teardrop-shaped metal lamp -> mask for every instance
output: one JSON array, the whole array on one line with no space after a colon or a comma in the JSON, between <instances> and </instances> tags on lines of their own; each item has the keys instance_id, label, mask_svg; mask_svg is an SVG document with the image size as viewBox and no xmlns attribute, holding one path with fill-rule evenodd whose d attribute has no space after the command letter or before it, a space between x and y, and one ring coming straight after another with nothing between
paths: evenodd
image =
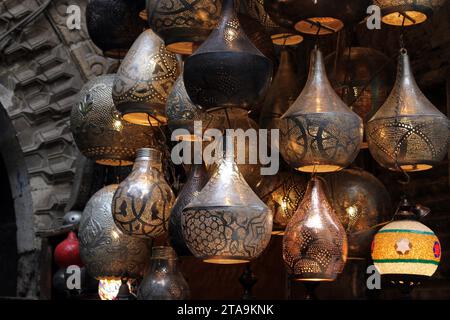
<instances>
[{"instance_id":1,"label":"teardrop-shaped metal lamp","mask_svg":"<svg viewBox=\"0 0 450 320\"><path fill-rule=\"evenodd\" d=\"M444 5L447 0L374 0L374 4L381 8L382 18L382 22L386 24L400 27L405 26L410 26L420 24L424 22L433 15L433 12L440 9Z\"/></svg>"},{"instance_id":2,"label":"teardrop-shaped metal lamp","mask_svg":"<svg viewBox=\"0 0 450 320\"><path fill-rule=\"evenodd\" d=\"M264 9L264 0L246 0L243 4L245 8L245 13L251 17L258 20L265 29L270 36L272 40L275 45L284 46L294 46L300 44L304 39L301 35L296 33L292 30L282 27L273 21L273 20Z\"/></svg>"},{"instance_id":3,"label":"teardrop-shaped metal lamp","mask_svg":"<svg viewBox=\"0 0 450 320\"><path fill-rule=\"evenodd\" d=\"M113 96L114 102L118 110L126 121L141 125L161 126L167 123L167 118L165 112L165 106L167 98L180 72L179 65L176 56L166 50L163 41L152 31L148 29L139 36L129 51L118 70L113 89Z\"/></svg>"},{"instance_id":4,"label":"teardrop-shaped metal lamp","mask_svg":"<svg viewBox=\"0 0 450 320\"><path fill-rule=\"evenodd\" d=\"M128 0L90 0L86 9L86 22L89 35L94 44L100 48L107 57L118 59L122 59L126 54L128 50L139 35L141 34L145 27L145 22L138 18L140 12L145 6L145 0L130 1Z\"/></svg>"},{"instance_id":5,"label":"teardrop-shaped metal lamp","mask_svg":"<svg viewBox=\"0 0 450 320\"><path fill-rule=\"evenodd\" d=\"M206 109L233 107L249 108L256 105L264 95L270 83L272 75L272 62L256 48L244 33L234 9L233 0L223 0L222 15L220 22L208 38L198 49L195 53L186 59L184 73L184 78L186 89L192 101Z\"/></svg>"},{"instance_id":6,"label":"teardrop-shaped metal lamp","mask_svg":"<svg viewBox=\"0 0 450 320\"><path fill-rule=\"evenodd\" d=\"M310 72L305 88L294 103L282 117L286 122L286 134L280 145L280 150L284 159L292 168L305 172L329 172L338 171L351 164L356 157L360 149L363 136L363 126L361 118L351 110L345 104L335 92L326 75L322 53L317 47L312 54Z\"/></svg>"},{"instance_id":7,"label":"teardrop-shaped metal lamp","mask_svg":"<svg viewBox=\"0 0 450 320\"><path fill-rule=\"evenodd\" d=\"M326 196L324 189L324 184L317 176L310 181L305 195L297 211L288 224L286 230L283 240L283 258L288 270L289 277L295 281L334 281L344 268L347 257L347 239L345 231L329 201Z\"/></svg>"},{"instance_id":8,"label":"teardrop-shaped metal lamp","mask_svg":"<svg viewBox=\"0 0 450 320\"><path fill-rule=\"evenodd\" d=\"M186 182L179 194L172 208L170 218L169 227L168 229L170 241L172 246L179 256L188 256L192 255L185 243L182 232L182 211L190 202L196 198L208 181L208 174L205 165L203 164L193 164Z\"/></svg>"},{"instance_id":9,"label":"teardrop-shaped metal lamp","mask_svg":"<svg viewBox=\"0 0 450 320\"><path fill-rule=\"evenodd\" d=\"M227 154L223 158L214 174L196 198L183 210L182 221L183 236L190 251L198 258L208 263L223 264L232 264L245 263L258 257L267 246L270 240L272 228L272 216L269 209L250 188L240 173L233 156Z\"/></svg>"},{"instance_id":10,"label":"teardrop-shaped metal lamp","mask_svg":"<svg viewBox=\"0 0 450 320\"><path fill-rule=\"evenodd\" d=\"M342 29L345 24L353 24L362 21L367 14L366 12L368 7L372 2L371 0L310 0L306 1L302 0L264 0L265 9L274 21L284 27L296 30L303 33L324 35L333 33Z\"/></svg>"},{"instance_id":11,"label":"teardrop-shaped metal lamp","mask_svg":"<svg viewBox=\"0 0 450 320\"><path fill-rule=\"evenodd\" d=\"M443 160L448 151L449 133L449 121L425 96L420 90L413 76L408 55L405 49L402 49L399 58L396 83L388 99L367 124L366 134L371 154L380 165L388 169L396 171L421 171L429 169Z\"/></svg>"}]
</instances>

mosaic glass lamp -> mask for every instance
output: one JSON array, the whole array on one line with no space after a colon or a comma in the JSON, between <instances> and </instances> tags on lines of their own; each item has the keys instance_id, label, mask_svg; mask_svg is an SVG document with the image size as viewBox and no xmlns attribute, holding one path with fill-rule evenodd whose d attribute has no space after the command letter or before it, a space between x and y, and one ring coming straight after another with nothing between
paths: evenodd
<instances>
[{"instance_id":1,"label":"mosaic glass lamp","mask_svg":"<svg viewBox=\"0 0 450 320\"><path fill-rule=\"evenodd\" d=\"M440 9L445 4L446 0L374 0L374 4L380 6L382 13L382 21L386 24L396 26L410 26L422 23L432 16L433 12Z\"/></svg>"},{"instance_id":2,"label":"mosaic glass lamp","mask_svg":"<svg viewBox=\"0 0 450 320\"><path fill-rule=\"evenodd\" d=\"M135 157L136 149L157 145L157 140L151 128L141 126L129 123L122 118L115 108L112 96L112 91L115 75L105 75L94 78L84 85L78 96L78 103L73 106L70 118L70 127L76 144L81 153L85 156L103 165L121 166L131 165Z\"/></svg>"},{"instance_id":3,"label":"mosaic glass lamp","mask_svg":"<svg viewBox=\"0 0 450 320\"><path fill-rule=\"evenodd\" d=\"M366 134L371 154L378 163L385 168L395 171L421 171L430 169L444 159L448 152L449 130L449 122L446 116L439 111L425 96L420 90L413 76L408 54L405 49L401 49L399 58L396 82L390 95L379 111L367 122Z\"/></svg>"},{"instance_id":4,"label":"mosaic glass lamp","mask_svg":"<svg viewBox=\"0 0 450 320\"><path fill-rule=\"evenodd\" d=\"M295 281L334 281L343 270L347 257L347 239L345 231L335 212L327 198L324 190L325 186L323 181L317 177L313 177L309 183L306 193L301 203L296 212L289 222L287 226L283 240L283 258L286 265L290 278Z\"/></svg>"},{"instance_id":5,"label":"mosaic glass lamp","mask_svg":"<svg viewBox=\"0 0 450 320\"><path fill-rule=\"evenodd\" d=\"M197 197L183 210L182 221L183 236L190 251L198 258L208 263L223 264L233 264L246 263L258 257L264 250L270 241L272 229L272 215L269 209L257 196L248 185L240 173L233 156L226 153L215 172Z\"/></svg>"},{"instance_id":6,"label":"mosaic glass lamp","mask_svg":"<svg viewBox=\"0 0 450 320\"><path fill-rule=\"evenodd\" d=\"M326 75L322 52L316 47L312 53L309 76L305 87L297 99L282 117L286 122L285 126L286 133L280 143L280 151L285 161L294 169L305 172L332 172L341 170L353 162L359 152L363 137L363 126L362 119L347 106L334 91Z\"/></svg>"},{"instance_id":7,"label":"mosaic glass lamp","mask_svg":"<svg viewBox=\"0 0 450 320\"><path fill-rule=\"evenodd\" d=\"M401 284L405 282L412 283L420 281L432 276L437 269L441 258L441 248L440 241L432 230L418 221L418 215L414 212L415 208L410 205L407 200L402 200L396 215L395 220L382 228L378 231L373 240L371 253L374 264L379 273L385 278L393 282Z\"/></svg>"},{"instance_id":8,"label":"mosaic glass lamp","mask_svg":"<svg viewBox=\"0 0 450 320\"><path fill-rule=\"evenodd\" d=\"M165 106L167 98L180 72L178 61L175 55L167 51L162 40L152 31L148 29L139 36L130 49L119 68L114 82L113 91L113 99L117 109L122 115L125 120L131 123L150 126L160 126L167 123L167 118L165 112Z\"/></svg>"},{"instance_id":9,"label":"mosaic glass lamp","mask_svg":"<svg viewBox=\"0 0 450 320\"><path fill-rule=\"evenodd\" d=\"M175 197L170 187L166 181L162 169L161 152L157 150L148 148L142 148L137 151L137 156L131 173L119 186L113 197L112 206L112 216L117 226L121 231L130 236L146 238L155 238L166 232L169 224L170 211L175 200Z\"/></svg>"}]
</instances>

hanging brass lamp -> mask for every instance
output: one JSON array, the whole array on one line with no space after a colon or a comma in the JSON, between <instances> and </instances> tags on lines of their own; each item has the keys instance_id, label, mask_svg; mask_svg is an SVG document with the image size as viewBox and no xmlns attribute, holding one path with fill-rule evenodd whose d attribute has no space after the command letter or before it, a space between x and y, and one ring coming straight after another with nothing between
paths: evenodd
<instances>
[{"instance_id":1,"label":"hanging brass lamp","mask_svg":"<svg viewBox=\"0 0 450 320\"><path fill-rule=\"evenodd\" d=\"M81 258L89 274L96 279L121 279L128 278L135 279L143 276L147 267L150 254L150 244L147 240L131 237L122 233L115 225L111 211L111 206L114 193L118 186L116 185L109 185L96 192L88 202L84 210L80 223L79 231L80 251Z\"/></svg>"},{"instance_id":2,"label":"hanging brass lamp","mask_svg":"<svg viewBox=\"0 0 450 320\"><path fill-rule=\"evenodd\" d=\"M336 62L336 54L331 55L326 58L326 65L330 81L335 90L347 105L366 122L374 115L386 100L393 86L394 82L395 67L390 58L378 50L366 47L350 47L344 49L339 53Z\"/></svg>"},{"instance_id":3,"label":"hanging brass lamp","mask_svg":"<svg viewBox=\"0 0 450 320\"><path fill-rule=\"evenodd\" d=\"M309 182L306 193L297 211L288 224L286 230L283 240L283 258L288 270L289 277L295 281L334 281L338 275L342 272L347 258L347 240L345 230L337 217L335 212L327 198L324 189L324 184L319 178L315 177Z\"/></svg>"},{"instance_id":4,"label":"hanging brass lamp","mask_svg":"<svg viewBox=\"0 0 450 320\"><path fill-rule=\"evenodd\" d=\"M389 25L398 26L410 26L422 23L432 16L433 12L440 9L445 4L446 0L374 0L374 4L381 8L382 18L382 22Z\"/></svg>"},{"instance_id":5,"label":"hanging brass lamp","mask_svg":"<svg viewBox=\"0 0 450 320\"><path fill-rule=\"evenodd\" d=\"M402 48L399 58L396 83L388 99L367 124L366 134L371 154L380 165L388 169L396 171L421 171L429 169L443 160L448 150L449 122L446 116L439 111L425 96L420 90L413 76L407 51Z\"/></svg>"},{"instance_id":6,"label":"hanging brass lamp","mask_svg":"<svg viewBox=\"0 0 450 320\"><path fill-rule=\"evenodd\" d=\"M358 168L344 169L344 170L324 176L330 201L346 232L348 238L349 258L363 259L368 257L372 240L377 230L378 226L391 220L392 216L392 205L390 195L383 184L374 176L368 172Z\"/></svg>"},{"instance_id":7,"label":"hanging brass lamp","mask_svg":"<svg viewBox=\"0 0 450 320\"><path fill-rule=\"evenodd\" d=\"M218 0L190 0L186 1L182 0L147 0L147 17L150 28L163 39L169 51L177 54L190 55L209 35L219 21L222 5L222 1Z\"/></svg>"},{"instance_id":8,"label":"hanging brass lamp","mask_svg":"<svg viewBox=\"0 0 450 320\"><path fill-rule=\"evenodd\" d=\"M125 122L115 108L112 97L112 91L115 75L103 75L95 78L86 83L79 94L78 103L74 105L71 112L70 123L71 130L75 141L78 148L82 154L102 165L122 166L131 165L135 157L137 149L151 146L156 147L158 144L154 131L150 128L137 125Z\"/></svg>"},{"instance_id":9,"label":"hanging brass lamp","mask_svg":"<svg viewBox=\"0 0 450 320\"><path fill-rule=\"evenodd\" d=\"M118 70L113 89L113 99L118 111L123 115L124 120L135 124L151 126L160 126L167 123L167 118L165 112L165 106L167 98L180 72L179 66L176 56L166 51L163 41L152 31L148 29L139 36L129 51Z\"/></svg>"},{"instance_id":10,"label":"hanging brass lamp","mask_svg":"<svg viewBox=\"0 0 450 320\"><path fill-rule=\"evenodd\" d=\"M161 156L161 152L155 149L147 148L142 148L137 151L137 156L131 173L125 180L121 182L117 190L114 195L112 203L112 214L117 227L125 234L137 237L146 238L155 238L165 233L168 228L170 213L175 197L171 188L166 181L162 169Z\"/></svg>"},{"instance_id":11,"label":"hanging brass lamp","mask_svg":"<svg viewBox=\"0 0 450 320\"><path fill-rule=\"evenodd\" d=\"M362 21L366 15L367 8L373 2L370 0L310 0L306 1L302 0L264 0L264 6L266 11L274 21L280 25L290 29L294 29L303 33L324 35L333 33L342 29L345 24L353 24Z\"/></svg>"},{"instance_id":12,"label":"hanging brass lamp","mask_svg":"<svg viewBox=\"0 0 450 320\"><path fill-rule=\"evenodd\" d=\"M206 184L208 180L208 174L204 163L200 164L192 164L187 181L183 186L172 208L170 216L169 229L168 229L170 241L172 246L179 256L188 256L192 254L187 247L182 232L182 211L191 201L195 199Z\"/></svg>"},{"instance_id":13,"label":"hanging brass lamp","mask_svg":"<svg viewBox=\"0 0 450 320\"><path fill-rule=\"evenodd\" d=\"M260 115L260 123L261 128L270 129L280 129L281 140L286 132L284 127L285 121L281 120L282 115L284 114L295 101L301 91L301 85L295 72L295 64L292 55L286 48L281 50L280 57L280 63L277 72L262 104L262 107Z\"/></svg>"},{"instance_id":14,"label":"hanging brass lamp","mask_svg":"<svg viewBox=\"0 0 450 320\"><path fill-rule=\"evenodd\" d=\"M268 34L270 35L272 40L275 45L284 46L294 46L300 44L304 39L301 35L296 33L291 30L282 27L275 23L272 19L267 13L264 8L264 0L247 0L243 2L245 9L245 13L251 17L258 20L265 29Z\"/></svg>"},{"instance_id":15,"label":"hanging brass lamp","mask_svg":"<svg viewBox=\"0 0 450 320\"><path fill-rule=\"evenodd\" d=\"M219 264L232 264L245 263L258 257L268 245L271 236L272 226L272 216L268 207L261 201L244 180L237 167L233 156L227 153L220 162L217 169L203 189L193 201L183 209L182 222L183 236L189 249L195 256L205 262Z\"/></svg>"},{"instance_id":16,"label":"hanging brass lamp","mask_svg":"<svg viewBox=\"0 0 450 320\"><path fill-rule=\"evenodd\" d=\"M193 103L201 106L207 110L214 108L234 107L249 108L256 105L263 96L270 83L272 74L272 62L256 48L244 33L234 9L233 0L223 0L221 21L208 38L198 49L195 53L186 59L184 71L184 78L186 89Z\"/></svg>"},{"instance_id":17,"label":"hanging brass lamp","mask_svg":"<svg viewBox=\"0 0 450 320\"><path fill-rule=\"evenodd\" d=\"M88 2L86 10L86 22L89 35L94 44L101 49L106 57L117 59L122 59L126 54L128 50L139 35L145 29L145 22L138 18L140 12L145 6L145 0L130 1L128 0L92 0Z\"/></svg>"},{"instance_id":18,"label":"hanging brass lamp","mask_svg":"<svg viewBox=\"0 0 450 320\"><path fill-rule=\"evenodd\" d=\"M361 118L348 108L335 92L326 76L322 53L317 47L312 54L311 60L310 73L305 87L300 95L294 103L282 117L286 122L286 136L281 140L280 149L283 158L292 168L305 172L329 172L338 171L349 165L356 158L361 146L363 135L363 126Z\"/></svg>"}]
</instances>

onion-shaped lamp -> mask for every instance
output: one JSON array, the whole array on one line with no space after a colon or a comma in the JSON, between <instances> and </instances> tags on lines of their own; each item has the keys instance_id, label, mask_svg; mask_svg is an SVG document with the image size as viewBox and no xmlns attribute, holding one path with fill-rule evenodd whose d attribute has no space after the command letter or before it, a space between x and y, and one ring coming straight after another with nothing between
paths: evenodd
<instances>
[{"instance_id":1,"label":"onion-shaped lamp","mask_svg":"<svg viewBox=\"0 0 450 320\"><path fill-rule=\"evenodd\" d=\"M122 166L131 165L135 157L137 149L150 146L157 143L152 129L125 122L115 108L112 98L112 89L115 75L103 75L95 78L86 83L79 94L78 103L72 108L70 120L70 127L75 141L78 148L83 155L103 165Z\"/></svg>"},{"instance_id":2,"label":"onion-shaped lamp","mask_svg":"<svg viewBox=\"0 0 450 320\"><path fill-rule=\"evenodd\" d=\"M166 50L163 41L152 31L148 29L140 35L131 48L119 68L113 87L113 99L118 111L123 115L124 120L135 124L144 125L158 126L166 124L167 120L165 113L165 106L167 98L180 72L178 62L176 56Z\"/></svg>"},{"instance_id":3,"label":"onion-shaped lamp","mask_svg":"<svg viewBox=\"0 0 450 320\"><path fill-rule=\"evenodd\" d=\"M170 215L170 211L175 200L175 197L170 187L166 181L162 169L161 152L157 150L148 148L138 149L136 160L131 173L119 186L113 197L112 206L112 212L113 218L118 228L124 233L135 237L150 238L155 238L161 235L167 231Z\"/></svg>"},{"instance_id":4,"label":"onion-shaped lamp","mask_svg":"<svg viewBox=\"0 0 450 320\"><path fill-rule=\"evenodd\" d=\"M363 137L363 126L361 118L346 106L335 92L326 76L322 53L317 47L312 53L310 72L306 85L300 95L294 103L282 117L286 122L286 135L280 145L280 151L285 161L293 168L305 172L329 172L338 171L349 165L356 157L360 149Z\"/></svg>"},{"instance_id":5,"label":"onion-shaped lamp","mask_svg":"<svg viewBox=\"0 0 450 320\"><path fill-rule=\"evenodd\" d=\"M345 24L353 24L362 21L366 15L367 8L373 2L370 0L312 0L308 1L298 0L264 0L264 5L267 12L275 22L287 28L291 28L303 33L324 35L336 32L342 29Z\"/></svg>"},{"instance_id":6,"label":"onion-shaped lamp","mask_svg":"<svg viewBox=\"0 0 450 320\"><path fill-rule=\"evenodd\" d=\"M347 105L366 122L373 116L387 99L394 83L395 68L389 57L377 50L365 47L351 47L343 49L336 62L336 55L331 55L326 58L326 64L330 81L335 90Z\"/></svg>"},{"instance_id":7,"label":"onion-shaped lamp","mask_svg":"<svg viewBox=\"0 0 450 320\"><path fill-rule=\"evenodd\" d=\"M399 284L416 285L420 282L432 276L437 269L441 258L441 246L438 238L432 230L418 221L418 216L405 198L401 203L398 210L394 221L385 226L378 231L373 240L371 253L374 264L376 268L383 278L388 280L395 284Z\"/></svg>"},{"instance_id":8,"label":"onion-shaped lamp","mask_svg":"<svg viewBox=\"0 0 450 320\"><path fill-rule=\"evenodd\" d=\"M396 26L410 26L419 24L425 22L430 17L431 17L434 11L440 9L445 4L446 0L374 0L374 4L381 8L382 16L382 22L389 25Z\"/></svg>"},{"instance_id":9,"label":"onion-shaped lamp","mask_svg":"<svg viewBox=\"0 0 450 320\"><path fill-rule=\"evenodd\" d=\"M169 236L171 245L179 256L190 256L191 254L185 243L182 232L182 211L191 201L195 199L206 184L208 180L208 174L205 165L203 164L192 164L187 181L183 186L171 210L169 228Z\"/></svg>"},{"instance_id":10,"label":"onion-shaped lamp","mask_svg":"<svg viewBox=\"0 0 450 320\"><path fill-rule=\"evenodd\" d=\"M277 174L272 176L264 176L261 183L258 186L257 193L270 209L273 214L273 235L284 235L284 231L288 223L298 208L305 194L307 186L307 178L298 172L290 170L291 171L281 171Z\"/></svg>"},{"instance_id":11,"label":"onion-shaped lamp","mask_svg":"<svg viewBox=\"0 0 450 320\"><path fill-rule=\"evenodd\" d=\"M147 14L149 27L163 39L169 51L177 54L190 55L198 45L205 41L215 27L219 20L222 6L222 1L218 0L190 0L186 1L180 0L147 0Z\"/></svg>"},{"instance_id":12,"label":"onion-shaped lamp","mask_svg":"<svg viewBox=\"0 0 450 320\"><path fill-rule=\"evenodd\" d=\"M117 189L118 185L109 185L96 192L88 202L84 210L79 230L80 250L81 258L89 274L96 279L137 279L143 276L148 265L148 261L150 254L148 241L123 234L115 225L111 211L113 195Z\"/></svg>"},{"instance_id":13,"label":"onion-shaped lamp","mask_svg":"<svg viewBox=\"0 0 450 320\"><path fill-rule=\"evenodd\" d=\"M290 278L294 281L334 281L344 268L347 257L347 239L345 231L336 214L326 196L324 189L324 184L319 178L313 177L309 184L305 195L297 211L289 222L287 226L283 240L283 258L286 265Z\"/></svg>"},{"instance_id":14,"label":"onion-shaped lamp","mask_svg":"<svg viewBox=\"0 0 450 320\"><path fill-rule=\"evenodd\" d=\"M270 240L272 229L272 215L269 209L257 196L248 185L240 173L233 156L226 153L214 174L196 198L183 210L182 221L182 229L184 238L189 249L196 257L208 263L223 264L231 264L246 263L258 257L267 246Z\"/></svg>"},{"instance_id":15,"label":"onion-shaped lamp","mask_svg":"<svg viewBox=\"0 0 450 320\"><path fill-rule=\"evenodd\" d=\"M408 55L405 49L402 49L400 54L397 73L397 79L390 95L387 100L374 116L367 122L366 134L371 154L378 163L385 168L395 171L421 171L430 169L444 159L448 151L449 129L449 122L446 116L439 111L425 96L420 90L413 76Z\"/></svg>"},{"instance_id":16,"label":"onion-shaped lamp","mask_svg":"<svg viewBox=\"0 0 450 320\"><path fill-rule=\"evenodd\" d=\"M170 247L153 247L152 250L150 269L139 286L138 297L139 300L189 300L190 292L189 286L178 267L178 260L175 251Z\"/></svg>"},{"instance_id":17,"label":"onion-shaped lamp","mask_svg":"<svg viewBox=\"0 0 450 320\"><path fill-rule=\"evenodd\" d=\"M220 22L208 38L198 49L195 53L186 59L184 70L184 80L187 92L193 103L201 106L207 110L213 108L236 107L250 108L258 103L266 91L270 83L272 75L272 62L256 48L245 34L234 10L233 0L223 0L222 16Z\"/></svg>"},{"instance_id":18,"label":"onion-shaped lamp","mask_svg":"<svg viewBox=\"0 0 450 320\"><path fill-rule=\"evenodd\" d=\"M258 20L265 29L268 34L270 35L272 40L275 45L284 46L294 46L300 44L305 39L299 34L297 34L291 30L282 27L275 23L272 19L267 13L264 8L264 0L244 0L245 10L246 14L253 18Z\"/></svg>"},{"instance_id":19,"label":"onion-shaped lamp","mask_svg":"<svg viewBox=\"0 0 450 320\"><path fill-rule=\"evenodd\" d=\"M379 225L391 220L392 216L392 207L390 195L384 186L375 176L364 170L355 168L356 169L345 169L339 172L328 175L324 177L327 187L330 202L347 233L349 250L348 257L355 259L364 259L368 257L372 240L377 230Z\"/></svg>"},{"instance_id":20,"label":"onion-shaped lamp","mask_svg":"<svg viewBox=\"0 0 450 320\"><path fill-rule=\"evenodd\" d=\"M72 231L68 233L67 238L57 245L54 252L54 256L56 264L61 268L66 268L70 266L75 265L81 267L83 266L80 256L79 247L79 241L75 233Z\"/></svg>"},{"instance_id":21,"label":"onion-shaped lamp","mask_svg":"<svg viewBox=\"0 0 450 320\"><path fill-rule=\"evenodd\" d=\"M94 44L101 49L106 57L118 59L122 59L137 38L145 28L145 22L138 18L140 12L145 6L145 0L130 1L128 0L90 0L86 9L86 22L89 35Z\"/></svg>"}]
</instances>

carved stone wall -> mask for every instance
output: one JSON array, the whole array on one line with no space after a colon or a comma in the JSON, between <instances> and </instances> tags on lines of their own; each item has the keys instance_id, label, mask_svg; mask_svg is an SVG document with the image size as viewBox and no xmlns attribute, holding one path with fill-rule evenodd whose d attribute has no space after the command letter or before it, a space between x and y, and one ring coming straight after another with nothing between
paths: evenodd
<instances>
[{"instance_id":1,"label":"carved stone wall","mask_svg":"<svg viewBox=\"0 0 450 320\"><path fill-rule=\"evenodd\" d=\"M91 77L113 71L117 62L103 58L98 50L88 38L83 14L88 0L52 0L47 7L28 24L22 25L22 21L44 6L48 0L0 0L0 101L5 109L15 131L23 156L31 193L31 204L24 212L16 213L16 223L20 225L19 219L29 219L32 223L31 237L23 238L18 232L19 271L17 292L18 296L38 296L38 274L32 270L38 270L39 239L33 236L35 231L59 225L70 197L75 173L76 161L80 158L69 129L69 114L79 89ZM67 6L72 4L80 6L82 19L81 30L69 30L66 24L67 18Z\"/></svg>"}]
</instances>

